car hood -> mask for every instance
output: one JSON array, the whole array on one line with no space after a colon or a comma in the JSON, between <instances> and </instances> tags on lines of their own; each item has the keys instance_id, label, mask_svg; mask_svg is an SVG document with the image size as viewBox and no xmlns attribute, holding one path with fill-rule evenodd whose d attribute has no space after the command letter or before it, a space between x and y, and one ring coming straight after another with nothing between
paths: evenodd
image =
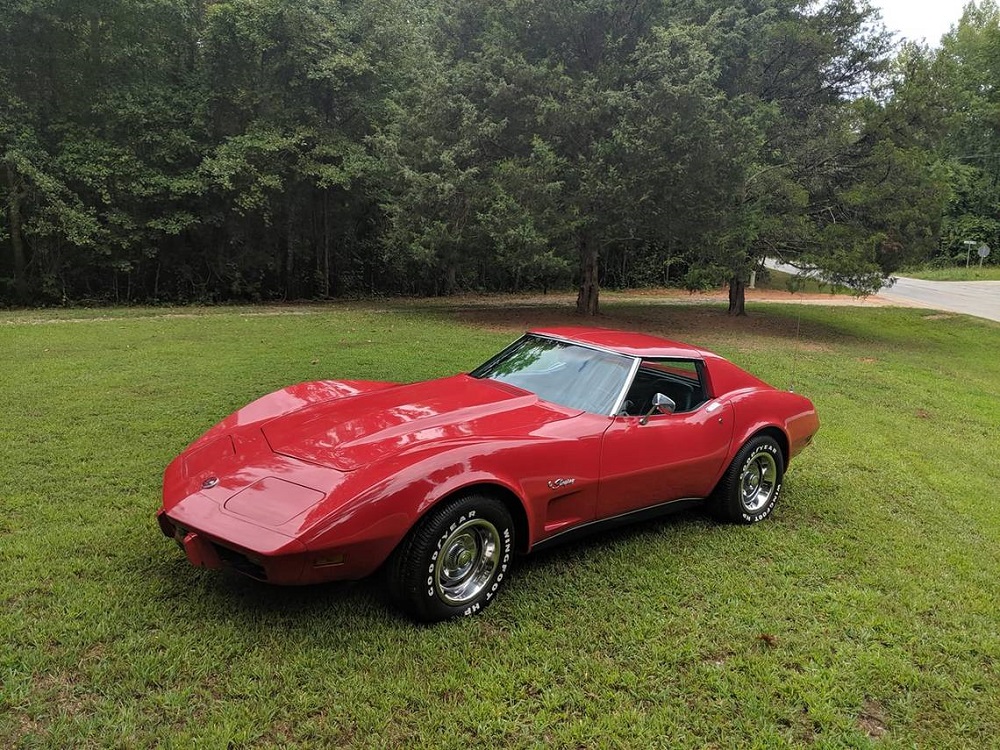
<instances>
[{"instance_id":1,"label":"car hood","mask_svg":"<svg viewBox=\"0 0 1000 750\"><path fill-rule=\"evenodd\" d=\"M459 376L405 385L311 405L268 422L261 428L266 440L275 453L345 472L354 470L407 450L456 441L463 442L497 436L528 435L542 425L577 415L580 410L568 410L540 400L535 395L492 381Z\"/></svg>"}]
</instances>

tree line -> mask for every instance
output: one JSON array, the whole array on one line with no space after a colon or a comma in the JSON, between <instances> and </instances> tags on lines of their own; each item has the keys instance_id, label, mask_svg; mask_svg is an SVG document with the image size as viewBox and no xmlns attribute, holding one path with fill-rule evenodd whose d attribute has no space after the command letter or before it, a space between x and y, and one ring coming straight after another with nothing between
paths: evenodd
<instances>
[{"instance_id":1,"label":"tree line","mask_svg":"<svg viewBox=\"0 0 1000 750\"><path fill-rule=\"evenodd\" d=\"M577 285L579 311L596 313L600 286L680 285L694 290L729 283L732 312L742 312L744 283L766 254L822 268L827 278L866 293L907 263L963 259L969 242L996 244L1000 230L1000 13L992 0L969 4L960 23L934 49L895 41L865 1L739 0L12 0L0 14L0 304L253 301L367 294L447 294L458 290L515 291Z\"/></svg>"}]
</instances>

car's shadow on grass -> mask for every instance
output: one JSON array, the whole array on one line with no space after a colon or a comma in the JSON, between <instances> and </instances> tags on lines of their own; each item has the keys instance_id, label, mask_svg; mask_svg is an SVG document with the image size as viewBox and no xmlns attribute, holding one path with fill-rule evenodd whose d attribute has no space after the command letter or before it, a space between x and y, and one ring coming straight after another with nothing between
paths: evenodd
<instances>
[{"instance_id":1,"label":"car's shadow on grass","mask_svg":"<svg viewBox=\"0 0 1000 750\"><path fill-rule=\"evenodd\" d=\"M598 562L612 552L633 549L638 553L651 542L660 542L665 533L675 536L694 536L720 526L701 505L676 509L646 521L593 532L552 545L520 558L516 574L545 573L548 569L561 567L579 560Z\"/></svg>"},{"instance_id":2,"label":"car's shadow on grass","mask_svg":"<svg viewBox=\"0 0 1000 750\"><path fill-rule=\"evenodd\" d=\"M149 574L149 597L173 604L185 619L237 623L244 623L255 628L276 627L286 629L300 623L313 623L318 619L337 623L339 628L370 627L378 620L387 621L387 608L381 595L379 579L289 587L272 585L251 579L231 570L203 570L194 568L175 550L162 550L139 563Z\"/></svg>"},{"instance_id":3,"label":"car's shadow on grass","mask_svg":"<svg viewBox=\"0 0 1000 750\"><path fill-rule=\"evenodd\" d=\"M158 590L158 598L181 602L187 618L249 624L255 628L279 628L287 632L301 630L304 634L316 632L317 623L334 624L340 633L370 633L376 630L421 627L393 607L386 592L384 575L382 570L363 580L296 587L273 586L226 570L199 570L191 567L184 558L167 559L145 560L152 575L151 587ZM699 506L677 511L644 523L621 527L573 539L528 555L520 555L504 595L516 599L519 588L526 587L528 592L550 589L557 591L568 569L615 567L623 554L641 557L653 542L661 545L664 532L672 536L696 536L718 526Z\"/></svg>"},{"instance_id":4,"label":"car's shadow on grass","mask_svg":"<svg viewBox=\"0 0 1000 750\"><path fill-rule=\"evenodd\" d=\"M290 634L299 631L305 636L335 624L340 633L359 632L370 633L375 630L421 627L392 606L386 593L384 576L381 570L363 580L303 586L273 586L227 570L201 570L194 568L175 550L165 548L151 553L140 565L149 573L150 595L155 599L170 603L186 622L197 620L222 624L244 624L255 631L274 629ZM716 525L700 508L681 510L647 522L581 537L519 558L505 595L523 585L557 587L568 568L614 565L608 555L635 548L635 555L666 532L672 535L696 534Z\"/></svg>"},{"instance_id":5,"label":"car's shadow on grass","mask_svg":"<svg viewBox=\"0 0 1000 750\"><path fill-rule=\"evenodd\" d=\"M386 592L383 571L359 581L287 587L269 585L230 571L193 569L181 555L171 560L158 555L143 562L152 574L151 586L159 598L179 603L186 621L196 620L243 629L250 634L277 634L307 643L321 643L328 647L346 647L358 638L376 638L380 632L412 631L431 626L415 623L393 606ZM703 505L688 506L647 521L581 536L519 558L497 606L483 614L487 621L498 617L512 623L524 618L546 618L566 603L585 597L602 597L604 582L630 576L632 572L653 570L668 587L670 575L688 568L692 554L701 558L707 553L699 547L755 546L762 539L749 528L719 522L712 518ZM819 520L811 510L790 503L764 526L778 525L787 532ZM461 622L480 621L479 617L451 622L442 627L462 627Z\"/></svg>"}]
</instances>

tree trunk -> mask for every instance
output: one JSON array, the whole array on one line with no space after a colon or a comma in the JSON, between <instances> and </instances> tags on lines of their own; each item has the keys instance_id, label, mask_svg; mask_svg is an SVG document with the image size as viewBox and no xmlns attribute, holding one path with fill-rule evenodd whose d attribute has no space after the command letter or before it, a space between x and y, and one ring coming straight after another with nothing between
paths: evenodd
<instances>
[{"instance_id":1,"label":"tree trunk","mask_svg":"<svg viewBox=\"0 0 1000 750\"><path fill-rule=\"evenodd\" d=\"M331 287L330 280L331 269L330 258L329 196L329 190L324 190L323 195L323 251L321 272L322 274L322 285L321 290L323 299L329 299Z\"/></svg>"},{"instance_id":2,"label":"tree trunk","mask_svg":"<svg viewBox=\"0 0 1000 750\"><path fill-rule=\"evenodd\" d=\"M729 290L729 302L728 315L746 316L745 305L745 291L746 283L739 275L735 275L730 279Z\"/></svg>"},{"instance_id":3,"label":"tree trunk","mask_svg":"<svg viewBox=\"0 0 1000 750\"><path fill-rule=\"evenodd\" d=\"M297 290L295 282L295 245L296 241L295 228L295 224L296 218L293 206L290 204L288 210L286 233L285 283L284 295L284 299L295 299L297 295Z\"/></svg>"},{"instance_id":4,"label":"tree trunk","mask_svg":"<svg viewBox=\"0 0 1000 750\"><path fill-rule=\"evenodd\" d=\"M581 315L594 316L598 314L599 282L598 263L599 257L598 245L585 235L582 235L579 240L581 279L577 302L577 313Z\"/></svg>"},{"instance_id":5,"label":"tree trunk","mask_svg":"<svg viewBox=\"0 0 1000 750\"><path fill-rule=\"evenodd\" d=\"M27 260L22 231L23 226L20 201L22 197L18 189L13 169L9 165L6 170L7 181L9 190L8 209L15 288L16 301L21 304L27 304L29 300L29 292L26 272L27 266Z\"/></svg>"}]
</instances>

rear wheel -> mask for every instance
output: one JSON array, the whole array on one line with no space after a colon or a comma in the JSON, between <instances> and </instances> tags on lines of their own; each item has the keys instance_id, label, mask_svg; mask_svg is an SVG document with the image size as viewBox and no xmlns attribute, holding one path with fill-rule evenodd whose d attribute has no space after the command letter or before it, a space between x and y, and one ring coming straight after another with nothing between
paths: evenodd
<instances>
[{"instance_id":1,"label":"rear wheel","mask_svg":"<svg viewBox=\"0 0 1000 750\"><path fill-rule=\"evenodd\" d=\"M423 518L394 552L387 569L389 591L395 604L415 619L430 622L476 614L491 603L506 577L513 557L514 527L510 514L504 504L495 498L472 493L446 502Z\"/></svg>"},{"instance_id":2,"label":"rear wheel","mask_svg":"<svg viewBox=\"0 0 1000 750\"><path fill-rule=\"evenodd\" d=\"M711 500L712 511L719 519L742 524L751 524L764 520L772 512L781 490L784 470L784 463L781 450L775 439L767 435L759 435L748 440L734 458L716 489Z\"/></svg>"}]
</instances>

